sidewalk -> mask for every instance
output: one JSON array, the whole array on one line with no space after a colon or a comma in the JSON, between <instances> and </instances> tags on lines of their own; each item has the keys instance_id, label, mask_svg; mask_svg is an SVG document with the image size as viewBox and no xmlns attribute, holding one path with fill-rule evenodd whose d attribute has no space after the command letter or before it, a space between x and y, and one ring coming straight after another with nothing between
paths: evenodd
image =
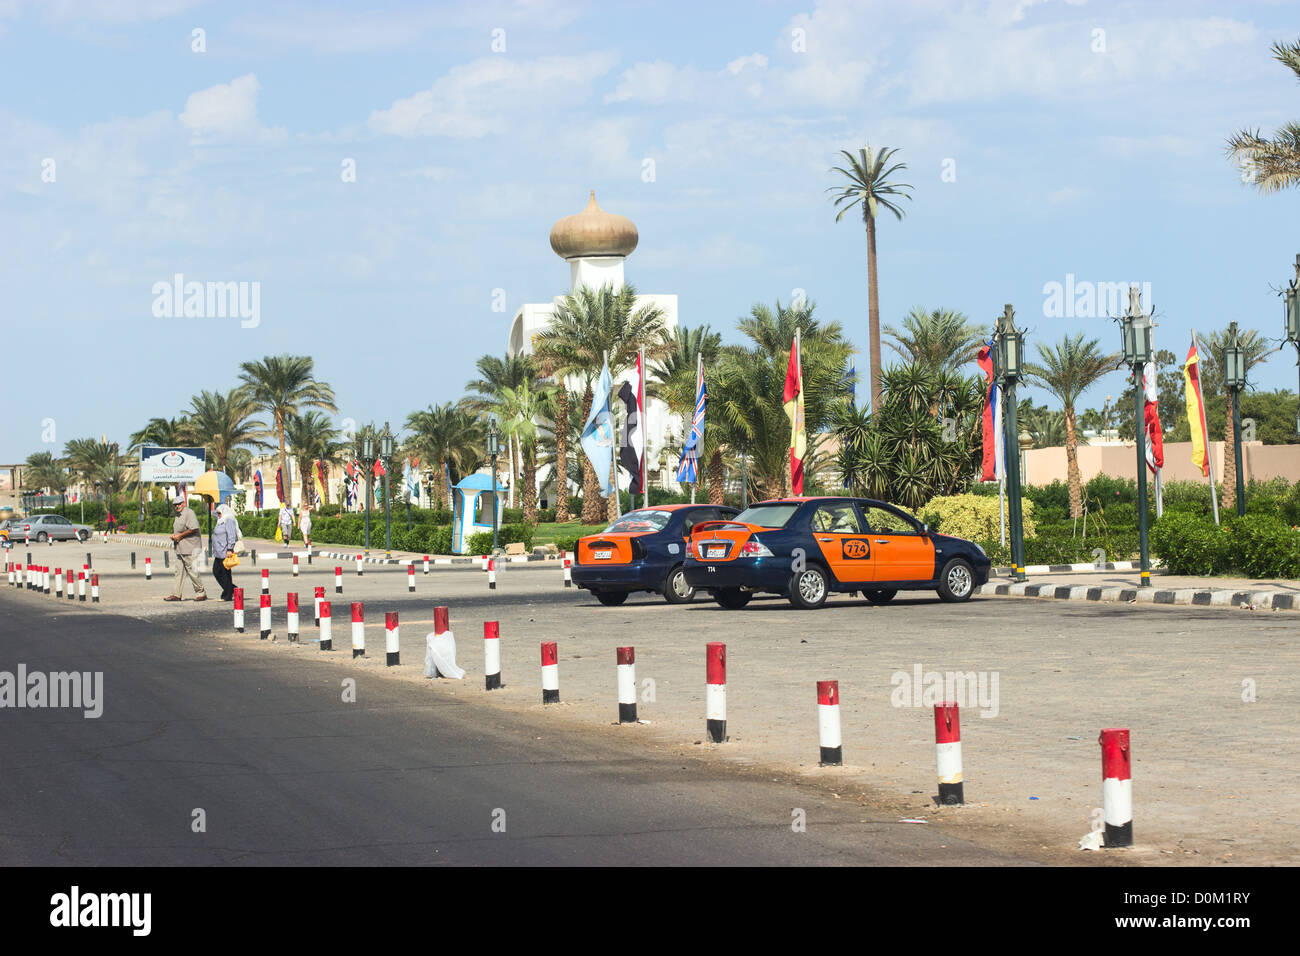
<instances>
[{"instance_id":1,"label":"sidewalk","mask_svg":"<svg viewBox=\"0 0 1300 956\"><path fill-rule=\"evenodd\" d=\"M1152 572L1150 587L1140 587L1138 571L1124 572L1122 563L1117 570L1112 565L1106 570L1072 570L1066 573L1034 573L1031 567L1026 583L1017 583L1002 575L976 590L979 595L1152 604L1243 607L1248 609L1300 610L1300 581L1169 575L1158 570Z\"/></svg>"},{"instance_id":2,"label":"sidewalk","mask_svg":"<svg viewBox=\"0 0 1300 956\"><path fill-rule=\"evenodd\" d=\"M310 557L354 562L359 556L365 564L401 565L420 564L427 557L431 566L470 565L479 566L483 557L479 555L427 555L398 550L386 551L380 547L373 547L368 551L362 548L335 544L322 544L311 548ZM296 555L303 564L308 563L308 549L299 542L282 543L267 539L244 538L243 545L253 566L260 561L291 560ZM121 534L109 538L108 544L121 543L161 549L171 549L171 541L165 534ZM559 560L559 554L541 554L534 552L521 555L499 556L495 559L512 563Z\"/></svg>"}]
</instances>

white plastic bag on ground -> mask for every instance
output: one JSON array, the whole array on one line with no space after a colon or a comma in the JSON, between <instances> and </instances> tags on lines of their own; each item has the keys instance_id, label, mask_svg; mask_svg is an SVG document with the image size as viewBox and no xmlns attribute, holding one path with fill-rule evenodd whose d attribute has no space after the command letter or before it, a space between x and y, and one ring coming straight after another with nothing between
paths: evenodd
<instances>
[{"instance_id":1,"label":"white plastic bag on ground","mask_svg":"<svg viewBox=\"0 0 1300 956\"><path fill-rule=\"evenodd\" d=\"M439 635L431 632L426 635L426 652L424 674L428 679L440 676L455 679L463 679L466 672L455 664L456 650L454 636L451 629Z\"/></svg>"}]
</instances>

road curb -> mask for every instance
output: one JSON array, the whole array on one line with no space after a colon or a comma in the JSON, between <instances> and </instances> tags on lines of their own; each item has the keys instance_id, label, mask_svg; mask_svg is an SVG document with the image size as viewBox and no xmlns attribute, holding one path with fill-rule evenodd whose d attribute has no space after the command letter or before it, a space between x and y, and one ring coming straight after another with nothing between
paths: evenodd
<instances>
[{"instance_id":1,"label":"road curb","mask_svg":"<svg viewBox=\"0 0 1300 956\"><path fill-rule=\"evenodd\" d=\"M350 551L323 550L312 548L311 555L315 557L355 561L359 555L364 564L397 565L403 566L423 564L423 555L406 558L383 557ZM309 556L306 550L280 550L272 551L250 548L249 552L256 551L258 561L289 560L296 556L301 559ZM138 545L170 550L170 541L144 536L117 535L115 540ZM466 556L462 557L429 557L430 566L481 565L481 556ZM513 563L546 562L559 562L559 553L552 555L528 554L524 555L500 556L495 560Z\"/></svg>"},{"instance_id":2,"label":"road curb","mask_svg":"<svg viewBox=\"0 0 1300 956\"><path fill-rule=\"evenodd\" d=\"M1245 607L1257 609L1288 610L1300 609L1300 597L1290 592L1271 590L1250 590L1199 588L1168 589L1127 587L1103 587L1083 585L1059 585L1020 583L1003 584L989 583L977 588L976 593L985 596L995 596L1102 602L1164 605Z\"/></svg>"}]
</instances>

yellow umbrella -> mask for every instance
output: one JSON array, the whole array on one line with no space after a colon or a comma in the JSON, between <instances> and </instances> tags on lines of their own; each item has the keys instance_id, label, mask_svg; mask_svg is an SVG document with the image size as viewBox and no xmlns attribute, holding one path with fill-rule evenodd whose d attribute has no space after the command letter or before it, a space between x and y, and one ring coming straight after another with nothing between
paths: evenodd
<instances>
[{"instance_id":1,"label":"yellow umbrella","mask_svg":"<svg viewBox=\"0 0 1300 956\"><path fill-rule=\"evenodd\" d=\"M234 481L222 471L210 470L202 475L192 486L192 491L219 504L234 491Z\"/></svg>"}]
</instances>

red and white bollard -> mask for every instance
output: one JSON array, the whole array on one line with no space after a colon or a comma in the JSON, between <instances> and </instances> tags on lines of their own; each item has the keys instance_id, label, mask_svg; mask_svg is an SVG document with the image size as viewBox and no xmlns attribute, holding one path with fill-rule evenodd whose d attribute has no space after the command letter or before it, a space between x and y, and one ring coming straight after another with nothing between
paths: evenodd
<instances>
[{"instance_id":1,"label":"red and white bollard","mask_svg":"<svg viewBox=\"0 0 1300 956\"><path fill-rule=\"evenodd\" d=\"M245 629L244 610L244 592L242 587L235 587L233 591L233 622L235 633L244 633Z\"/></svg>"},{"instance_id":2,"label":"red and white bollard","mask_svg":"<svg viewBox=\"0 0 1300 956\"><path fill-rule=\"evenodd\" d=\"M292 576L296 577L299 576L299 558L297 554L292 555Z\"/></svg>"},{"instance_id":3,"label":"red and white bollard","mask_svg":"<svg viewBox=\"0 0 1300 956\"><path fill-rule=\"evenodd\" d=\"M481 569L486 572L489 568L488 561L489 561L488 556L485 554L481 556Z\"/></svg>"},{"instance_id":4,"label":"red and white bollard","mask_svg":"<svg viewBox=\"0 0 1300 956\"><path fill-rule=\"evenodd\" d=\"M146 556L144 560L144 569L146 580L151 580L152 576L151 557Z\"/></svg>"},{"instance_id":5,"label":"red and white bollard","mask_svg":"<svg viewBox=\"0 0 1300 956\"><path fill-rule=\"evenodd\" d=\"M1133 845L1130 730L1113 728L1101 730L1099 741L1102 751L1103 777L1103 794L1104 846L1109 847L1127 847Z\"/></svg>"},{"instance_id":6,"label":"red and white bollard","mask_svg":"<svg viewBox=\"0 0 1300 956\"><path fill-rule=\"evenodd\" d=\"M634 646L616 647L617 686L619 723L637 723L637 714Z\"/></svg>"},{"instance_id":7,"label":"red and white bollard","mask_svg":"<svg viewBox=\"0 0 1300 956\"><path fill-rule=\"evenodd\" d=\"M408 566L408 593L415 593L415 568L413 563Z\"/></svg>"},{"instance_id":8,"label":"red and white bollard","mask_svg":"<svg viewBox=\"0 0 1300 956\"><path fill-rule=\"evenodd\" d=\"M91 599L92 603L99 604L99 594L98 577L97 573L93 573L90 578L91 586Z\"/></svg>"},{"instance_id":9,"label":"red and white bollard","mask_svg":"<svg viewBox=\"0 0 1300 956\"><path fill-rule=\"evenodd\" d=\"M837 680L817 681L816 688L817 692L820 766L842 766L842 742L840 712L840 700Z\"/></svg>"},{"instance_id":10,"label":"red and white bollard","mask_svg":"<svg viewBox=\"0 0 1300 956\"><path fill-rule=\"evenodd\" d=\"M336 566L334 571L335 581L335 594L343 594L343 572L341 566Z\"/></svg>"},{"instance_id":11,"label":"red and white bollard","mask_svg":"<svg viewBox=\"0 0 1300 956\"><path fill-rule=\"evenodd\" d=\"M323 651L332 650L332 632L331 605L329 601L322 601L319 608L319 625L320 629L319 642L319 648Z\"/></svg>"},{"instance_id":12,"label":"red and white bollard","mask_svg":"<svg viewBox=\"0 0 1300 956\"><path fill-rule=\"evenodd\" d=\"M87 597L86 590L86 574L84 570L80 570L77 575L78 581L78 601L84 603Z\"/></svg>"},{"instance_id":13,"label":"red and white bollard","mask_svg":"<svg viewBox=\"0 0 1300 956\"><path fill-rule=\"evenodd\" d=\"M557 643L553 641L541 643L541 676L543 704L559 703L560 699L558 675L558 656Z\"/></svg>"},{"instance_id":14,"label":"red and white bollard","mask_svg":"<svg viewBox=\"0 0 1300 956\"><path fill-rule=\"evenodd\" d=\"M426 575L429 573L429 562L430 560L428 555L423 555L423 574Z\"/></svg>"},{"instance_id":15,"label":"red and white bollard","mask_svg":"<svg viewBox=\"0 0 1300 956\"><path fill-rule=\"evenodd\" d=\"M264 595L269 595L269 568L261 568L261 593Z\"/></svg>"},{"instance_id":16,"label":"red and white bollard","mask_svg":"<svg viewBox=\"0 0 1300 956\"><path fill-rule=\"evenodd\" d=\"M9 586L13 586L15 582L15 576L12 562L6 561L6 568Z\"/></svg>"},{"instance_id":17,"label":"red and white bollard","mask_svg":"<svg viewBox=\"0 0 1300 956\"><path fill-rule=\"evenodd\" d=\"M711 743L720 743L726 741L726 648L723 642L709 642L706 646L706 736Z\"/></svg>"},{"instance_id":18,"label":"red and white bollard","mask_svg":"<svg viewBox=\"0 0 1300 956\"><path fill-rule=\"evenodd\" d=\"M488 564L488 585L490 590L496 590L496 578L495 559L489 559Z\"/></svg>"},{"instance_id":19,"label":"red and white bollard","mask_svg":"<svg viewBox=\"0 0 1300 956\"><path fill-rule=\"evenodd\" d=\"M500 665L499 621L484 621L484 657L485 689L489 691L502 688Z\"/></svg>"},{"instance_id":20,"label":"red and white bollard","mask_svg":"<svg viewBox=\"0 0 1300 956\"><path fill-rule=\"evenodd\" d=\"M385 612L386 644L386 666L396 666L400 664L400 650L399 617L398 612Z\"/></svg>"},{"instance_id":21,"label":"red and white bollard","mask_svg":"<svg viewBox=\"0 0 1300 956\"><path fill-rule=\"evenodd\" d=\"M66 591L67 597L70 601L75 599L74 576L74 571L70 568L65 571L66 581Z\"/></svg>"},{"instance_id":22,"label":"red and white bollard","mask_svg":"<svg viewBox=\"0 0 1300 956\"><path fill-rule=\"evenodd\" d=\"M51 575L49 566L44 566L42 569L42 580L43 593L48 597L51 593L51 586L50 579Z\"/></svg>"},{"instance_id":23,"label":"red and white bollard","mask_svg":"<svg viewBox=\"0 0 1300 956\"><path fill-rule=\"evenodd\" d=\"M940 805L964 805L963 764L962 760L959 715L959 705L955 702L942 702L934 705L935 733Z\"/></svg>"},{"instance_id":24,"label":"red and white bollard","mask_svg":"<svg viewBox=\"0 0 1300 956\"><path fill-rule=\"evenodd\" d=\"M319 629L320 623L320 606L324 598L324 586L315 586L314 591L314 623Z\"/></svg>"},{"instance_id":25,"label":"red and white bollard","mask_svg":"<svg viewBox=\"0 0 1300 956\"><path fill-rule=\"evenodd\" d=\"M287 592L286 596L287 606L286 619L287 641L296 644L299 640L299 601L297 592Z\"/></svg>"},{"instance_id":26,"label":"red and white bollard","mask_svg":"<svg viewBox=\"0 0 1300 956\"><path fill-rule=\"evenodd\" d=\"M55 594L56 598L63 598L63 568L55 568L54 574Z\"/></svg>"},{"instance_id":27,"label":"red and white bollard","mask_svg":"<svg viewBox=\"0 0 1300 956\"><path fill-rule=\"evenodd\" d=\"M364 615L364 609L363 602L352 602L351 607L352 637L353 658L365 656Z\"/></svg>"},{"instance_id":28,"label":"red and white bollard","mask_svg":"<svg viewBox=\"0 0 1300 956\"><path fill-rule=\"evenodd\" d=\"M356 575L359 576L363 576L363 559L362 555L358 554L355 559Z\"/></svg>"},{"instance_id":29,"label":"red and white bollard","mask_svg":"<svg viewBox=\"0 0 1300 956\"><path fill-rule=\"evenodd\" d=\"M567 555L562 558L564 588L572 588L571 560Z\"/></svg>"},{"instance_id":30,"label":"red and white bollard","mask_svg":"<svg viewBox=\"0 0 1300 956\"><path fill-rule=\"evenodd\" d=\"M263 592L260 596L260 639L265 640L269 638L271 633L271 599L269 593Z\"/></svg>"}]
</instances>

